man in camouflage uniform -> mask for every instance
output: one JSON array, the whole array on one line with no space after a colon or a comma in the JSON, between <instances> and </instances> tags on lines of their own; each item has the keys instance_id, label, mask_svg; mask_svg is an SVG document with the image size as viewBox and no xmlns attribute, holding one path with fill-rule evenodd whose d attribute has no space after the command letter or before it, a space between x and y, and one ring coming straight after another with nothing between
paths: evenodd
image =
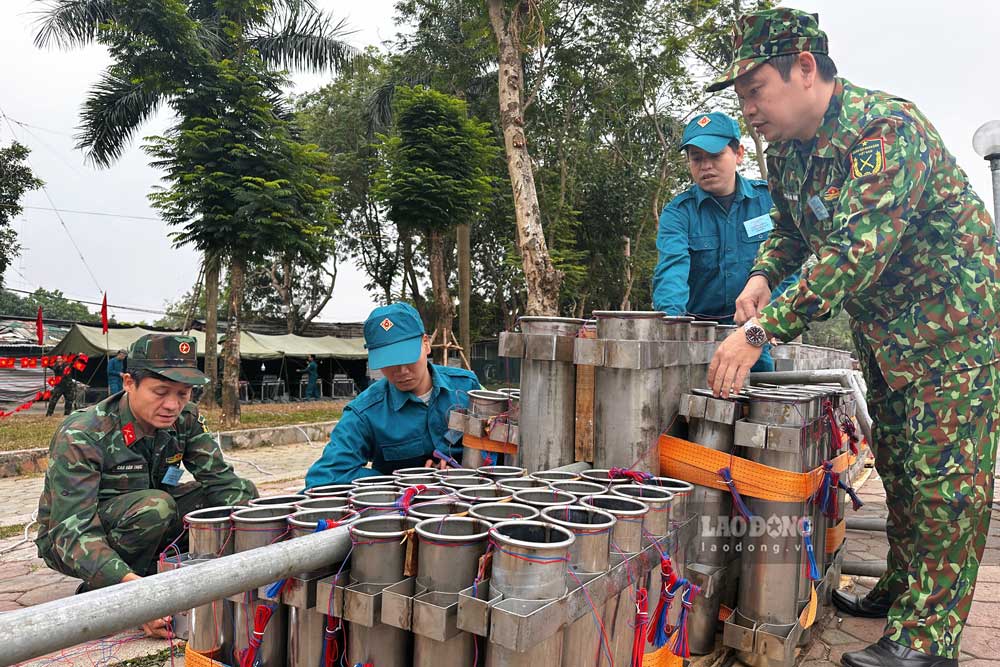
<instances>
[{"instance_id":1,"label":"man in camouflage uniform","mask_svg":"<svg viewBox=\"0 0 1000 667\"><path fill-rule=\"evenodd\" d=\"M60 397L64 398L64 415L69 415L72 411L75 398L75 384L71 376L71 368L70 364L61 360L55 363L51 369L57 381L55 385L52 387L50 397L47 405L46 416L51 416L54 412L55 408Z\"/></svg>"},{"instance_id":2,"label":"man in camouflage uniform","mask_svg":"<svg viewBox=\"0 0 1000 667\"><path fill-rule=\"evenodd\" d=\"M737 302L738 319L745 321L746 336L728 336L710 365L709 383L718 396L739 389L759 353L760 340L796 338L811 323L847 310L869 390L878 470L887 488L889 553L887 571L864 599L838 593L835 600L842 611L855 615L888 617L883 639L864 650L845 654L842 663L856 667L880 665L957 666L960 636L968 614L987 535L1000 419L994 392L998 382L997 250L990 217L935 129L912 103L879 91L863 89L839 78L827 52L827 40L815 16L783 7L741 17L736 28L733 63L709 90L735 85L747 121L766 138L774 230L760 250L753 273ZM798 267L812 252L819 261L779 298L768 305L769 289Z\"/></svg>"},{"instance_id":3,"label":"man in camouflage uniform","mask_svg":"<svg viewBox=\"0 0 1000 667\"><path fill-rule=\"evenodd\" d=\"M158 555L182 533L182 516L203 506L244 504L257 495L253 483L237 477L224 459L219 445L204 428L204 420L189 400L192 386L209 382L196 366L196 341L192 337L149 334L137 340L130 349L130 369L124 376L124 391L67 418L50 441L49 462L37 517L40 526L36 542L39 554L51 568L84 580L80 590L95 589L155 573ZM196 481L180 484L181 464L193 475ZM161 636L160 627L146 628L148 632Z\"/></svg>"}]
</instances>

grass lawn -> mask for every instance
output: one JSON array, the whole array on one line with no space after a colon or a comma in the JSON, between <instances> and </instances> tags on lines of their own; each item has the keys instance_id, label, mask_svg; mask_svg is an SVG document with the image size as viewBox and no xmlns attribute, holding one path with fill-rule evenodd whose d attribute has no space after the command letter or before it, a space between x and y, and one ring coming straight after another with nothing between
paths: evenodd
<instances>
[{"instance_id":1,"label":"grass lawn","mask_svg":"<svg viewBox=\"0 0 1000 667\"><path fill-rule=\"evenodd\" d=\"M230 430L234 430L328 421L340 418L345 401L315 403L242 405L240 425ZM39 414L16 414L0 422L0 451L7 451L47 447L52 436L63 420L62 414L49 417ZM221 430L221 409L201 409L206 419L206 426L213 431Z\"/></svg>"}]
</instances>

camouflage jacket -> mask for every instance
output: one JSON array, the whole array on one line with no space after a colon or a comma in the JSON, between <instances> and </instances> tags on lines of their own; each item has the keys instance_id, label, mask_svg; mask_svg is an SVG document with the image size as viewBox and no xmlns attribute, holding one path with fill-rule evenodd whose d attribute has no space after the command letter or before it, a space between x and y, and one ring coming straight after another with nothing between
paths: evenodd
<instances>
[{"instance_id":1,"label":"camouflage jacket","mask_svg":"<svg viewBox=\"0 0 1000 667\"><path fill-rule=\"evenodd\" d=\"M115 394L101 402L67 417L52 438L49 450L49 464L40 501L37 520L40 525L36 542L40 557L51 551L60 562L73 565L81 579L106 585L116 583L131 570L107 543L105 531L98 514L98 503L126 493L154 489L170 492L172 487L163 483L168 467L181 463L202 484L208 505L227 505L244 504L255 496L253 484L238 477L224 460L219 445L204 428L196 406L189 402L172 428L158 429L151 435L142 436L138 431L124 394Z\"/></svg>"},{"instance_id":2,"label":"camouflage jacket","mask_svg":"<svg viewBox=\"0 0 1000 667\"><path fill-rule=\"evenodd\" d=\"M997 247L989 214L934 128L911 102L877 91L860 88L837 78L836 89L815 141L809 144L794 141L773 143L767 150L770 190L775 206L771 213L775 228L760 250L753 271L764 271L773 286L797 269L812 252L819 259L799 280L761 312L760 323L770 335L786 342L800 335L810 322L829 318L844 308L850 315L855 336L868 343L888 384L896 390L934 370L979 366L997 359L998 319L998 280Z\"/></svg>"}]
</instances>

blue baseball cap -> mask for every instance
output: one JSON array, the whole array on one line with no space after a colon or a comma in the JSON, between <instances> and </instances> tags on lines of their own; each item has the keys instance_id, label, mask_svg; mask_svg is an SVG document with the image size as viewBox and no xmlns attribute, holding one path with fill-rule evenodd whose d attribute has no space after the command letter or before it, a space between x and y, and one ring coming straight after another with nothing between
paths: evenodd
<instances>
[{"instance_id":1,"label":"blue baseball cap","mask_svg":"<svg viewBox=\"0 0 1000 667\"><path fill-rule=\"evenodd\" d=\"M371 369L379 369L389 366L409 364L416 362L421 356L423 337L425 333L424 326L419 313L409 304L400 302L376 308L369 315L364 326L365 345L368 350L368 364Z\"/></svg>"},{"instance_id":2,"label":"blue baseball cap","mask_svg":"<svg viewBox=\"0 0 1000 667\"><path fill-rule=\"evenodd\" d=\"M719 153L733 140L740 140L741 134L739 124L730 116L721 112L713 112L706 114L697 114L685 127L682 139L681 150L693 145L713 155Z\"/></svg>"}]
</instances>

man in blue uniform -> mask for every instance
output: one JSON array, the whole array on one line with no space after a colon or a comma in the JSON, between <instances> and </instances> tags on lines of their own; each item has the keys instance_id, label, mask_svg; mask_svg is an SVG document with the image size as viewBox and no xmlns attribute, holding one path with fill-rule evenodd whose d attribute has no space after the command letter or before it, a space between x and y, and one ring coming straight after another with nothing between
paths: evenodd
<instances>
[{"instance_id":1,"label":"man in blue uniform","mask_svg":"<svg viewBox=\"0 0 1000 667\"><path fill-rule=\"evenodd\" d=\"M115 356L110 358L107 365L107 374L109 391L109 395L113 395L123 390L124 361L126 357L126 351L120 348Z\"/></svg>"},{"instance_id":2,"label":"man in blue uniform","mask_svg":"<svg viewBox=\"0 0 1000 667\"><path fill-rule=\"evenodd\" d=\"M372 311L365 323L364 331L370 369L382 369L384 377L373 384L347 405L320 458L311 467L306 476L306 487L349 482L360 477L388 474L400 468L433 465L432 453L437 449L455 458L461 459L461 433L447 429L450 409L468 406L468 391L480 388L479 381L471 371L428 363L430 341L418 312L407 303L395 303Z\"/></svg>"},{"instance_id":3,"label":"man in blue uniform","mask_svg":"<svg viewBox=\"0 0 1000 667\"><path fill-rule=\"evenodd\" d=\"M654 274L654 308L670 315L687 315L732 325L735 312L735 302L746 283L759 246L767 237L772 226L769 215L772 204L765 181L746 179L736 171L744 157L739 125L734 119L722 112L695 115L685 128L680 149L686 151L693 185L673 199L664 209L661 215L657 240L659 259ZM771 371L775 367L767 347L753 371ZM799 278L795 274L774 290L774 297Z\"/></svg>"},{"instance_id":4,"label":"man in blue uniform","mask_svg":"<svg viewBox=\"0 0 1000 667\"><path fill-rule=\"evenodd\" d=\"M306 400L318 400L321 396L318 384L318 365L314 355L309 355L307 366L302 372L307 374L307 379Z\"/></svg>"}]
</instances>

